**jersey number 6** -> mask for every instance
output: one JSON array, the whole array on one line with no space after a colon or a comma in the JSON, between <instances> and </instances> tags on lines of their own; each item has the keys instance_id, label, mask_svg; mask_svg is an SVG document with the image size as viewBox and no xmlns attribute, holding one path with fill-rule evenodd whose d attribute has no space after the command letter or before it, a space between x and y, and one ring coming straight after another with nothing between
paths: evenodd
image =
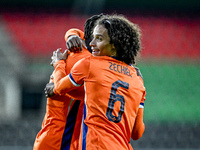
<instances>
[{"instance_id":1,"label":"jersey number 6","mask_svg":"<svg viewBox=\"0 0 200 150\"><path fill-rule=\"evenodd\" d=\"M106 115L110 122L111 121L117 123L121 121L121 117L124 112L124 108L125 102L124 96L117 94L116 93L118 88L121 87L127 89L129 88L129 84L125 82L118 80L112 84L111 92L109 101L107 110ZM121 102L120 110L118 114L118 116L115 116L112 114L115 102L116 102L119 101Z\"/></svg>"}]
</instances>

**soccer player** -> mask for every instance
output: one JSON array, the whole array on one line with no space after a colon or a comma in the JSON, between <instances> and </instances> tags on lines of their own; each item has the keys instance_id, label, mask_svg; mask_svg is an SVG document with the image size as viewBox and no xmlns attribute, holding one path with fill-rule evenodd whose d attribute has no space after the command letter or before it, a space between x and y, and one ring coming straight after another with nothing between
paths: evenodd
<instances>
[{"instance_id":1,"label":"soccer player","mask_svg":"<svg viewBox=\"0 0 200 150\"><path fill-rule=\"evenodd\" d=\"M46 87L46 91L49 97L57 95L63 95L70 92L71 90L80 86L84 85L85 92L83 120L81 131L80 143L79 144L79 149L94 150L98 149L107 150L113 149L117 150L128 149L132 149L130 142L131 136L134 140L140 138L144 131L143 116L143 107L146 93L142 78L139 75L138 69L129 64L135 64L135 58L140 50L140 37L141 35L139 27L131 22L123 16L119 15L113 15L111 16L107 15L98 20L93 32L93 38L90 44L92 51L92 55L77 62L73 67L68 75L64 72L66 64L65 61L68 55L67 52L61 53L59 49L53 53L52 59L55 60L55 73L56 81L53 89Z\"/></svg>"},{"instance_id":2,"label":"soccer player","mask_svg":"<svg viewBox=\"0 0 200 150\"><path fill-rule=\"evenodd\" d=\"M37 136L34 143L33 150L60 150L64 149L66 150L73 149L73 150L77 149L79 140L80 131L80 127L82 122L83 110L83 106L84 102L82 101L84 97L84 91L82 86L80 88L70 92L70 97L77 99L72 101L70 108L69 107L71 99L68 95L57 96L47 99L46 113L42 125L42 127ZM69 73L72 67L77 61L92 54L82 45L82 40L86 40L86 45L90 45L87 43L90 42L90 34L92 29L94 25L94 22L102 16L102 14L98 15L94 15L86 21L84 25L85 29L85 35L80 29L71 29L66 32L65 37L66 44L68 48L72 51L77 50L78 47L82 49L82 53L77 53L71 52L66 62L67 65L64 71L67 75ZM54 83L54 71L51 76L49 81L50 85ZM54 63L52 60L52 66Z\"/></svg>"}]
</instances>

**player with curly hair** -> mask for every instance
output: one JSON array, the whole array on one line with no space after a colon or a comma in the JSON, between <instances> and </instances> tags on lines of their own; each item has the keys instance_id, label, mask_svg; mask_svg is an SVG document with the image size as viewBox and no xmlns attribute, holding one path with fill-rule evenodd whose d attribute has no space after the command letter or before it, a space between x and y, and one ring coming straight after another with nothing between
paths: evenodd
<instances>
[{"instance_id":1,"label":"player with curly hair","mask_svg":"<svg viewBox=\"0 0 200 150\"><path fill-rule=\"evenodd\" d=\"M116 16L114 15L112 16L106 16L101 18L98 23L99 25L103 25L108 31L108 34L110 38L110 44L113 44L116 49L117 53L118 60L120 60L128 64L135 64L135 58L140 50L141 50L141 43L140 39L141 35L140 29L138 26L138 25L132 23L124 17L119 15L116 19Z\"/></svg>"},{"instance_id":2,"label":"player with curly hair","mask_svg":"<svg viewBox=\"0 0 200 150\"><path fill-rule=\"evenodd\" d=\"M55 74L57 74L57 78L53 89L46 88L46 92L49 97L56 95L62 95L84 84L85 94L83 119L79 149L95 150L96 149L108 150L113 149L117 150L128 149L132 149L130 142L131 138L136 139L141 137L144 131L143 114L143 109L146 92L142 78L139 75L138 69L130 65L131 64L135 63L135 59L140 50L140 35L141 35L139 27L131 22L122 15L107 15L98 20L93 31L93 38L90 44L93 56L92 55L77 62L73 67L69 75L66 76L64 70L66 65L64 60L68 58L67 50L63 53L58 50L54 52L52 59L56 60L55 67ZM134 137L134 133L137 133L137 137Z\"/></svg>"}]
</instances>

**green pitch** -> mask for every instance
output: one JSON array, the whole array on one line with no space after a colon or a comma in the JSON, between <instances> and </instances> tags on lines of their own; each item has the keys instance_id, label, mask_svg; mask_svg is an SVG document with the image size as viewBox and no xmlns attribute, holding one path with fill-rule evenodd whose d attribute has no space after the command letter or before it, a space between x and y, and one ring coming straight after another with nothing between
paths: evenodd
<instances>
[{"instance_id":1,"label":"green pitch","mask_svg":"<svg viewBox=\"0 0 200 150\"><path fill-rule=\"evenodd\" d=\"M183 65L177 64L151 64L143 63L145 64L138 65L143 75L145 85L147 93L145 104L144 114L144 118L145 122L188 122L192 123L196 122L200 122L200 65L187 64Z\"/></svg>"}]
</instances>

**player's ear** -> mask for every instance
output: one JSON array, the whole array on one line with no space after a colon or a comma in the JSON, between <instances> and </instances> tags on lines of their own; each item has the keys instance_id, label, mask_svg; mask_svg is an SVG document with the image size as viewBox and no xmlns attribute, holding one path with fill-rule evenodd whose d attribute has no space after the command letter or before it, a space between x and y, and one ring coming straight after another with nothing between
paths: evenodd
<instances>
[{"instance_id":1,"label":"player's ear","mask_svg":"<svg viewBox=\"0 0 200 150\"><path fill-rule=\"evenodd\" d=\"M117 52L115 47L112 43L111 47L112 51L112 56L116 56Z\"/></svg>"},{"instance_id":2,"label":"player's ear","mask_svg":"<svg viewBox=\"0 0 200 150\"><path fill-rule=\"evenodd\" d=\"M111 45L111 48L114 49L115 49L115 47L112 43Z\"/></svg>"}]
</instances>

